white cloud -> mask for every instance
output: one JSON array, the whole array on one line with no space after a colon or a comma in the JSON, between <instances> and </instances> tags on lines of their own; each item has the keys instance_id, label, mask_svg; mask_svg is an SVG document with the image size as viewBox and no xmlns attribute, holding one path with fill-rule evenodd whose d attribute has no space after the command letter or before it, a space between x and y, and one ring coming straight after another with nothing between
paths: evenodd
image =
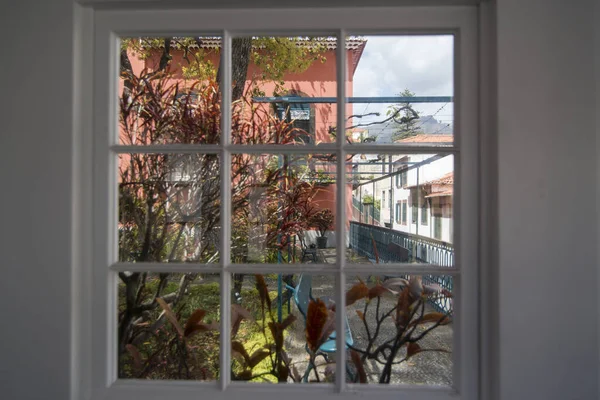
<instances>
[{"instance_id":1,"label":"white cloud","mask_svg":"<svg viewBox=\"0 0 600 400\"><path fill-rule=\"evenodd\" d=\"M405 89L409 89L418 96L453 96L453 37L448 35L444 36L405 36L366 36L367 43L354 75L353 95L358 97L395 96ZM372 104L354 104L354 114L379 111L384 118L388 104ZM423 103L414 106L423 115L434 114L443 104L439 103L428 104ZM444 120L452 120L452 108L449 104L443 109ZM368 118L364 118L361 122L366 122ZM368 119L377 120L377 117Z\"/></svg>"}]
</instances>

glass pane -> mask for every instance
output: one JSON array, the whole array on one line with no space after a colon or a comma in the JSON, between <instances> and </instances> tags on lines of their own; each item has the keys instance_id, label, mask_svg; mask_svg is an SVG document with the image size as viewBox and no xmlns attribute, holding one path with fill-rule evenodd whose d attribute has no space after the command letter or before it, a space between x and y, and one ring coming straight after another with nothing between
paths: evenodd
<instances>
[{"instance_id":1,"label":"glass pane","mask_svg":"<svg viewBox=\"0 0 600 400\"><path fill-rule=\"evenodd\" d=\"M124 379L132 378L139 379L170 380L189 379L187 380L217 380L219 376L219 355L220 285L219 274L206 274L190 273L184 274L123 272L119 274L118 291L118 377Z\"/></svg>"},{"instance_id":2,"label":"glass pane","mask_svg":"<svg viewBox=\"0 0 600 400\"><path fill-rule=\"evenodd\" d=\"M453 278L449 276L392 276L362 275L347 279L346 311L353 339L348 360L352 373L352 381L356 383L368 383L434 385L452 386L452 380L453 319L452 296Z\"/></svg>"},{"instance_id":3,"label":"glass pane","mask_svg":"<svg viewBox=\"0 0 600 400\"><path fill-rule=\"evenodd\" d=\"M125 145L141 145L175 143L206 144L218 144L220 140L221 108L218 75L221 45L221 37L179 37L157 38L142 37L121 39L119 94L119 143Z\"/></svg>"},{"instance_id":4,"label":"glass pane","mask_svg":"<svg viewBox=\"0 0 600 400\"><path fill-rule=\"evenodd\" d=\"M287 155L279 154L233 154L232 159L232 263L335 263L336 170L335 157L330 154ZM348 185L347 191L349 196L352 187Z\"/></svg>"},{"instance_id":5,"label":"glass pane","mask_svg":"<svg viewBox=\"0 0 600 400\"><path fill-rule=\"evenodd\" d=\"M238 144L267 144L298 145L328 143L334 141L337 116L336 96L337 92L336 75L336 55L337 39L333 37L299 37L245 37L232 39L232 142Z\"/></svg>"},{"instance_id":6,"label":"glass pane","mask_svg":"<svg viewBox=\"0 0 600 400\"><path fill-rule=\"evenodd\" d=\"M123 262L169 262L173 261L211 263L218 261L218 250L220 219L220 193L219 156L209 154L153 154L134 153L118 155L119 211L119 260Z\"/></svg>"},{"instance_id":7,"label":"glass pane","mask_svg":"<svg viewBox=\"0 0 600 400\"><path fill-rule=\"evenodd\" d=\"M350 86L347 90L348 102L352 105L346 125L346 134L352 143L419 145L430 146L448 146L453 144L454 121L453 96L453 35L398 35L396 36L361 36L360 40L364 41L363 49L352 56L353 69Z\"/></svg>"},{"instance_id":8,"label":"glass pane","mask_svg":"<svg viewBox=\"0 0 600 400\"><path fill-rule=\"evenodd\" d=\"M454 265L453 227L454 159L453 155L436 154L353 154L350 163L352 172L348 174L347 182L352 182L352 212L348 214L350 230L349 256L347 261L361 263L389 263L408 262L433 264L450 267ZM387 193L388 199L382 198Z\"/></svg>"},{"instance_id":9,"label":"glass pane","mask_svg":"<svg viewBox=\"0 0 600 400\"><path fill-rule=\"evenodd\" d=\"M250 275L234 274L232 320L232 380L273 383L335 382L335 311L333 299L335 295L335 279L334 275L284 274Z\"/></svg>"}]
</instances>

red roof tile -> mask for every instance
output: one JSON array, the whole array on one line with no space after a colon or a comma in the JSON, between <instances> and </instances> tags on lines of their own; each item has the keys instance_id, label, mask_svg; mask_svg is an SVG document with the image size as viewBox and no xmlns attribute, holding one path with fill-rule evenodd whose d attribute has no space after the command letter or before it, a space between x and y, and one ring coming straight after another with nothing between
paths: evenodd
<instances>
[{"instance_id":1,"label":"red roof tile","mask_svg":"<svg viewBox=\"0 0 600 400\"><path fill-rule=\"evenodd\" d=\"M454 139L453 135L449 134L418 134L418 135L410 137L396 141L396 143L453 143Z\"/></svg>"}]
</instances>

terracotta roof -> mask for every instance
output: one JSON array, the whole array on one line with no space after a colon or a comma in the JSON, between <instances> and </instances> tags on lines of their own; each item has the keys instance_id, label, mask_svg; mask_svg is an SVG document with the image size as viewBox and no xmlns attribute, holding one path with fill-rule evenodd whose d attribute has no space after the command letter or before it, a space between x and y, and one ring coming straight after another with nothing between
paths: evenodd
<instances>
[{"instance_id":1,"label":"terracotta roof","mask_svg":"<svg viewBox=\"0 0 600 400\"><path fill-rule=\"evenodd\" d=\"M454 136L450 134L418 134L418 135L410 137L396 141L396 143L452 143L454 140Z\"/></svg>"},{"instance_id":2,"label":"terracotta roof","mask_svg":"<svg viewBox=\"0 0 600 400\"><path fill-rule=\"evenodd\" d=\"M454 191L450 190L449 191L437 192L426 195L425 198L442 197L448 196L452 196Z\"/></svg>"},{"instance_id":3,"label":"terracotta roof","mask_svg":"<svg viewBox=\"0 0 600 400\"><path fill-rule=\"evenodd\" d=\"M452 194L452 186L454 182L453 176L453 172L450 172L442 176L433 180L422 182L420 182L418 186L450 186L450 189L446 189L444 188L440 191L434 192L425 197L434 197L434 194L449 191L450 195ZM406 188L416 188L418 185L411 185Z\"/></svg>"},{"instance_id":4,"label":"terracotta roof","mask_svg":"<svg viewBox=\"0 0 600 400\"><path fill-rule=\"evenodd\" d=\"M321 38L314 40L299 40L296 42L299 47L312 47L316 44L323 45L329 50L337 49L337 38ZM196 43L190 44L190 48L196 48L200 47L205 48L220 48L222 39L219 37L199 37L200 46ZM364 47L368 39L360 38L351 38L346 40L346 49L351 50L358 50L364 48ZM173 48L177 45L175 41L172 44Z\"/></svg>"},{"instance_id":5,"label":"terracotta roof","mask_svg":"<svg viewBox=\"0 0 600 400\"><path fill-rule=\"evenodd\" d=\"M453 176L453 172L450 172L437 179L423 183L423 184L430 185L451 185L454 183Z\"/></svg>"},{"instance_id":6,"label":"terracotta roof","mask_svg":"<svg viewBox=\"0 0 600 400\"><path fill-rule=\"evenodd\" d=\"M367 39L357 37L346 39L345 45L347 50L351 50L354 56L352 62L352 74L354 74L367 42ZM337 47L337 38L329 38L321 38L317 40L297 40L297 46L302 47L312 47L316 44L324 45L327 50L335 50ZM190 45L190 48L207 48L216 49L221 47L221 37L202 37L197 41L200 43L194 43ZM172 42L172 47L176 47L178 45L174 42ZM165 46L161 44L160 47Z\"/></svg>"}]
</instances>

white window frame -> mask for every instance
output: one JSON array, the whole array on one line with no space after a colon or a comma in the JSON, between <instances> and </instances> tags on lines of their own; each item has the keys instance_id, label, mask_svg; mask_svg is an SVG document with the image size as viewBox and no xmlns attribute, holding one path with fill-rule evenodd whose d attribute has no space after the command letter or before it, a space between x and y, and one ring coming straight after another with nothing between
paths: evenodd
<instances>
[{"instance_id":1,"label":"white window frame","mask_svg":"<svg viewBox=\"0 0 600 400\"><path fill-rule=\"evenodd\" d=\"M92 257L88 272L93 283L91 290L81 293L81 301L91 306L91 315L80 335L91 335L91 352L80 361L82 368L89 367L83 390L93 399L196 399L200 396L220 400L244 396L250 399L274 399L284 395L290 400L305 400L308 395L319 399L336 398L354 392L383 399L476 399L479 392L479 314L478 301L479 281L478 258L479 228L478 50L477 8L473 7L395 7L379 8L212 10L172 10L98 9L93 12L93 128L89 140L93 150L92 224L93 228ZM195 382L116 380L116 294L117 271L129 270L160 271L166 267L161 263L127 264L118 262L117 225L117 152L133 151L117 144L117 127L118 37L167 34L198 35L216 34L224 37L223 53L225 70L229 68L230 38L235 35L288 34L295 32L322 35L337 35L339 40L349 34L455 34L454 92L455 142L453 148L418 147L402 145L347 145L340 134L336 143L313 146L302 146L300 152L329 151L336 152L340 161L351 151L382 154L446 153L455 155L455 192L454 201L456 265L452 268L401 264L380 266L379 271L400 274L453 274L455 295L453 387L420 387L404 385L356 385L344 383L345 352L338 352L336 385L263 385L229 381L229 374L222 373L220 382ZM249 271L250 266L228 264L229 249L221 239L221 265L169 264L169 272L221 272L221 306L224 311L230 308L231 272ZM210 146L178 145L145 147L151 151L212 152L221 154L221 173L226 177L230 172L230 153L236 150L250 151L247 147L230 145L226 134L221 144ZM363 265L346 263L344 251L339 253L335 265L304 264L297 271L328 272L335 274L337 287L344 287L347 275L373 271ZM338 85L338 127L345 124L345 85ZM338 81L345 81L346 54L343 46L338 46L337 61ZM343 200L337 203L336 232L345 232L346 211ZM337 167L337 199L346 198L344 168ZM337 313L338 348L343 348L345 342L342 313ZM221 371L228 371L230 358L227 346L221 346ZM229 343L229 318L222 318L221 336L224 343ZM221 216L224 221L229 221L230 198L223 196ZM277 266L254 266L252 272L277 272ZM335 296L339 309L345 309L345 299L340 290ZM273 151L273 145L254 146L253 152ZM231 181L222 178L222 193L229 193ZM223 93L223 110L229 109L230 93ZM223 115L223 132L229 132L229 115ZM336 236L338 248L345 248L344 234ZM229 238L229 225L223 223L222 235ZM227 76L222 85L229 86Z\"/></svg>"}]
</instances>

